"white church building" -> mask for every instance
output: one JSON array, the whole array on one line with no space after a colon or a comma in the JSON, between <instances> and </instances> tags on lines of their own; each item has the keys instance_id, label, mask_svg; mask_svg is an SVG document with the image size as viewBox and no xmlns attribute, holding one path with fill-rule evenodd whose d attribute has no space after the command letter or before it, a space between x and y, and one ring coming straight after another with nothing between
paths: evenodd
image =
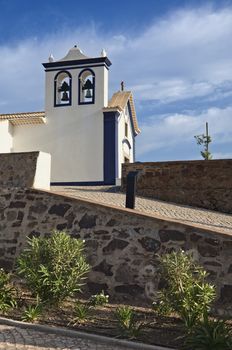
<instances>
[{"instance_id":1,"label":"white church building","mask_svg":"<svg viewBox=\"0 0 232 350\"><path fill-rule=\"evenodd\" d=\"M42 151L51 154L51 183L58 185L111 185L119 183L121 176L121 166L123 162L135 162L135 138L140 132L138 126L132 93L124 90L122 82L120 91L114 93L110 101L108 99L108 74L111 63L103 49L100 57L92 58L85 56L78 47L74 46L63 59L55 61L53 57L49 56L49 62L43 63L46 77L45 102L45 111L24 113L0 114L0 153Z\"/></svg>"}]
</instances>

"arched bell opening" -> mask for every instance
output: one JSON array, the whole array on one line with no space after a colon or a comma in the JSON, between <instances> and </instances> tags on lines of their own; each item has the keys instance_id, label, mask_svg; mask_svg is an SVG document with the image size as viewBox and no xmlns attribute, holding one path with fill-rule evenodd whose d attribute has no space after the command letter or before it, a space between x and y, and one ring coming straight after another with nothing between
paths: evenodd
<instances>
[{"instance_id":1,"label":"arched bell opening","mask_svg":"<svg viewBox=\"0 0 232 350\"><path fill-rule=\"evenodd\" d=\"M54 81L55 101L55 106L64 106L71 105L71 98L72 82L72 78L70 73L66 71L63 71L58 73L55 77Z\"/></svg>"},{"instance_id":2,"label":"arched bell opening","mask_svg":"<svg viewBox=\"0 0 232 350\"><path fill-rule=\"evenodd\" d=\"M79 82L79 104L93 104L95 100L95 76L94 72L90 69L86 69L82 71L81 71L78 78Z\"/></svg>"}]
</instances>

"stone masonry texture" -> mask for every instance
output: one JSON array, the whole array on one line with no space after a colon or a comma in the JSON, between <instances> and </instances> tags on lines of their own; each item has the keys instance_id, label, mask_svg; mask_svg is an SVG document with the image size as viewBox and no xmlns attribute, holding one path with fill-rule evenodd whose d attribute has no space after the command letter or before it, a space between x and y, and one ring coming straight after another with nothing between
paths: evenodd
<instances>
[{"instance_id":1,"label":"stone masonry texture","mask_svg":"<svg viewBox=\"0 0 232 350\"><path fill-rule=\"evenodd\" d=\"M137 182L137 194L142 196L149 197L176 203L185 204L228 213L232 213L232 160L213 160L207 161L203 160L195 161L152 162L139 163L131 163L123 164L122 177L122 189L126 191L126 180L127 176L130 171L138 171Z\"/></svg>"},{"instance_id":2,"label":"stone masonry texture","mask_svg":"<svg viewBox=\"0 0 232 350\"><path fill-rule=\"evenodd\" d=\"M16 258L26 245L26 237L39 236L44 237L49 236L54 229L65 230L74 238L80 238L85 240L87 258L92 268L88 276L87 285L90 292L95 294L103 289L114 297L133 301L152 300L156 295L162 281L159 280L157 259L156 255L179 249L192 252L196 260L200 262L210 274L210 279L216 286L218 291L217 312L232 315L232 237L230 233L221 233L202 228L196 225L189 225L129 210L60 195L49 192L23 188L2 188L0 192L0 267L10 270L15 267Z\"/></svg>"},{"instance_id":3,"label":"stone masonry texture","mask_svg":"<svg viewBox=\"0 0 232 350\"><path fill-rule=\"evenodd\" d=\"M10 153L0 154L0 187L32 187L34 183L34 179L36 171L37 160L40 152L23 152L21 153Z\"/></svg>"}]
</instances>

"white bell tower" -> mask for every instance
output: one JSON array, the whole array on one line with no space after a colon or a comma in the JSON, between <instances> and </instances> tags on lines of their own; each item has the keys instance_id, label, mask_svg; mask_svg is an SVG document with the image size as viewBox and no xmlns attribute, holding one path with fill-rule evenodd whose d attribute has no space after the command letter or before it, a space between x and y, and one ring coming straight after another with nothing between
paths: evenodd
<instances>
[{"instance_id":1,"label":"white bell tower","mask_svg":"<svg viewBox=\"0 0 232 350\"><path fill-rule=\"evenodd\" d=\"M135 146L135 138L140 132L137 121L132 91L124 91L124 85L121 86L121 90L114 93L110 101L108 101L108 73L111 62L107 57L104 48L99 56L94 58L88 57L75 45L63 59L57 60L50 54L47 63L43 63L46 77L45 100L45 111L41 112L25 113L12 116L17 120L12 131L13 150L17 152L40 151L51 154L51 184L62 185L113 185L120 181L122 162L134 162ZM10 115L3 116L7 120L13 117Z\"/></svg>"},{"instance_id":2,"label":"white bell tower","mask_svg":"<svg viewBox=\"0 0 232 350\"><path fill-rule=\"evenodd\" d=\"M45 112L50 112L53 108L55 111L57 107L69 107L68 110L76 109L78 107L82 105L90 105L92 104L101 108L106 107L108 103L108 71L111 63L107 57L104 48L102 51L100 57L92 58L85 56L81 50L75 45L68 53L65 57L60 60L55 61L53 55L49 55L49 63L42 63L45 68L46 76L45 103Z\"/></svg>"},{"instance_id":3,"label":"white bell tower","mask_svg":"<svg viewBox=\"0 0 232 350\"><path fill-rule=\"evenodd\" d=\"M111 63L107 57L104 49L100 56L95 58L91 58L84 55L82 51L75 45L68 53L65 57L60 60L55 61L51 54L49 58L49 62L43 64L46 74L45 105L45 113L53 141L51 144L52 164L52 182L57 183L99 183L103 181L103 142L104 135L103 124L103 114L102 109L108 105L108 71ZM65 165L62 170L59 165L63 163Z\"/></svg>"}]
</instances>

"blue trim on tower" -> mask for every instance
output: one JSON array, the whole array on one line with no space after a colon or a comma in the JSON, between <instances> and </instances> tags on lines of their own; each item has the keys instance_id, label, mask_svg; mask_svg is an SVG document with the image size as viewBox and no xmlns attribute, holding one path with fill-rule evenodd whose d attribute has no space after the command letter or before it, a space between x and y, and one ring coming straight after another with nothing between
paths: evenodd
<instances>
[{"instance_id":1,"label":"blue trim on tower","mask_svg":"<svg viewBox=\"0 0 232 350\"><path fill-rule=\"evenodd\" d=\"M79 66L69 67L70 66L65 67L66 70L79 69L86 68L90 67L85 65L80 66L78 65ZM109 67L105 64L97 64L95 65L91 65L92 68L99 67L105 67L108 71L109 69ZM57 71L60 68L55 68L53 69L45 69L45 72Z\"/></svg>"},{"instance_id":2,"label":"blue trim on tower","mask_svg":"<svg viewBox=\"0 0 232 350\"><path fill-rule=\"evenodd\" d=\"M116 151L115 146L116 148L115 142L116 116L116 112L104 112L104 166L104 184L107 185L115 185L116 181Z\"/></svg>"},{"instance_id":3,"label":"blue trim on tower","mask_svg":"<svg viewBox=\"0 0 232 350\"><path fill-rule=\"evenodd\" d=\"M89 68L85 68L79 73L78 78L78 103L79 105L83 105L94 104L95 102L95 74L93 70ZM93 90L92 88L93 94L92 101L87 101L81 102L81 82L80 80L81 76L85 71L89 71L92 75L93 77Z\"/></svg>"},{"instance_id":4,"label":"blue trim on tower","mask_svg":"<svg viewBox=\"0 0 232 350\"><path fill-rule=\"evenodd\" d=\"M50 185L53 186L101 186L105 184L103 181L87 181L85 182L51 182Z\"/></svg>"},{"instance_id":5,"label":"blue trim on tower","mask_svg":"<svg viewBox=\"0 0 232 350\"><path fill-rule=\"evenodd\" d=\"M52 62L42 63L45 68L56 67L63 67L68 66L79 65L88 64L88 65L96 63L105 63L108 67L112 64L110 60L106 57L98 57L96 58L91 58L75 60L59 61Z\"/></svg>"},{"instance_id":6,"label":"blue trim on tower","mask_svg":"<svg viewBox=\"0 0 232 350\"><path fill-rule=\"evenodd\" d=\"M133 162L135 162L136 154L135 143L136 141L134 136L133 139Z\"/></svg>"},{"instance_id":7,"label":"blue trim on tower","mask_svg":"<svg viewBox=\"0 0 232 350\"><path fill-rule=\"evenodd\" d=\"M54 78L54 107L64 107L71 106L72 104L72 76L69 71L63 70L57 73ZM57 91L57 79L60 74L61 74L64 73L68 75L69 79L69 83L70 89L69 94L70 92L70 97L68 103L62 103L58 104L57 101L57 95L56 97Z\"/></svg>"}]
</instances>

